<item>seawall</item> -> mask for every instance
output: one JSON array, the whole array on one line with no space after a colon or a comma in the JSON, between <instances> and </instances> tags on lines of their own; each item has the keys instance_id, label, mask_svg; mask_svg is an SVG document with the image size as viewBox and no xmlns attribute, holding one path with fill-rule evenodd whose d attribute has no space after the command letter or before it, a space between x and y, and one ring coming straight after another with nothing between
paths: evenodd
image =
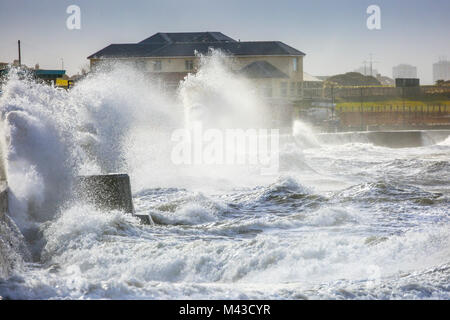
<instances>
[{"instance_id":1,"label":"seawall","mask_svg":"<svg viewBox=\"0 0 450 320\"><path fill-rule=\"evenodd\" d=\"M10 237L10 229L8 225L6 215L8 211L8 189L7 184L5 179L0 180L0 279L8 276L12 268L12 262L10 256L11 248L8 240Z\"/></svg>"},{"instance_id":2,"label":"seawall","mask_svg":"<svg viewBox=\"0 0 450 320\"><path fill-rule=\"evenodd\" d=\"M4 146L5 145L4 140L0 138L0 221L2 221L5 217L5 215L8 210L8 188L6 174L6 169L5 162L3 154ZM3 137L3 126L1 122L0 125L0 133Z\"/></svg>"},{"instance_id":3,"label":"seawall","mask_svg":"<svg viewBox=\"0 0 450 320\"><path fill-rule=\"evenodd\" d=\"M323 133L318 135L318 140L324 143L344 144L347 143L370 143L379 146L394 148L411 147L419 147L438 143L445 140L446 138L450 136L450 130L401 130L397 131L366 131L352 132L330 133Z\"/></svg>"}]
</instances>

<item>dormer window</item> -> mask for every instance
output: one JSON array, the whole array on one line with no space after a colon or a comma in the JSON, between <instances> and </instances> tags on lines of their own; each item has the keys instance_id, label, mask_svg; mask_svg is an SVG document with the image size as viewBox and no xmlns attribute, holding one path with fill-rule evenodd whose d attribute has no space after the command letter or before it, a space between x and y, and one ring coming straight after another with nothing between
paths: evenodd
<instances>
[{"instance_id":1,"label":"dormer window","mask_svg":"<svg viewBox=\"0 0 450 320\"><path fill-rule=\"evenodd\" d=\"M135 63L136 68L140 69L141 70L145 70L146 62L145 60L136 60Z\"/></svg>"}]
</instances>

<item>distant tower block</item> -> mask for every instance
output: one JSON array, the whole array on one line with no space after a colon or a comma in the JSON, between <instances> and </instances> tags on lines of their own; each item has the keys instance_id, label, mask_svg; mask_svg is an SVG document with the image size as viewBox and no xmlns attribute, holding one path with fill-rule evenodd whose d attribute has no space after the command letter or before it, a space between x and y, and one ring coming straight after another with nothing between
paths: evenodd
<instances>
[{"instance_id":1,"label":"distant tower block","mask_svg":"<svg viewBox=\"0 0 450 320\"><path fill-rule=\"evenodd\" d=\"M121 210L127 213L134 213L134 209L132 199L130 180L129 176L126 174L108 174L105 175L79 176L75 184L75 190L76 194L79 198L92 204L99 208L111 210Z\"/></svg>"}]
</instances>

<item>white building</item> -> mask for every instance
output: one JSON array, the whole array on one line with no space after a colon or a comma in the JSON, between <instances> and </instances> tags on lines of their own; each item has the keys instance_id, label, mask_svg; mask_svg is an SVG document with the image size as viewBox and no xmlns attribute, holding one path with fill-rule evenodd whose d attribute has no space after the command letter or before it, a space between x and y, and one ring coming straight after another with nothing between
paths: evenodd
<instances>
[{"instance_id":1,"label":"white building","mask_svg":"<svg viewBox=\"0 0 450 320\"><path fill-rule=\"evenodd\" d=\"M433 64L433 81L435 82L439 80L443 80L445 81L450 80L450 61L442 59L436 63Z\"/></svg>"},{"instance_id":2,"label":"white building","mask_svg":"<svg viewBox=\"0 0 450 320\"><path fill-rule=\"evenodd\" d=\"M393 79L400 78L417 78L417 67L411 65L405 64L401 64L397 65L392 68L392 73Z\"/></svg>"}]
</instances>

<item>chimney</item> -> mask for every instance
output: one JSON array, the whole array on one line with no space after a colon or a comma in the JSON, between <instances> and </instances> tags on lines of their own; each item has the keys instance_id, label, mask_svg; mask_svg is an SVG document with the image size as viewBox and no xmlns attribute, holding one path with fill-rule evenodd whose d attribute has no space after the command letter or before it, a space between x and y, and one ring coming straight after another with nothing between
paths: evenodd
<instances>
[{"instance_id":1,"label":"chimney","mask_svg":"<svg viewBox=\"0 0 450 320\"><path fill-rule=\"evenodd\" d=\"M19 39L18 41L18 63L20 67L21 65L21 44Z\"/></svg>"}]
</instances>

